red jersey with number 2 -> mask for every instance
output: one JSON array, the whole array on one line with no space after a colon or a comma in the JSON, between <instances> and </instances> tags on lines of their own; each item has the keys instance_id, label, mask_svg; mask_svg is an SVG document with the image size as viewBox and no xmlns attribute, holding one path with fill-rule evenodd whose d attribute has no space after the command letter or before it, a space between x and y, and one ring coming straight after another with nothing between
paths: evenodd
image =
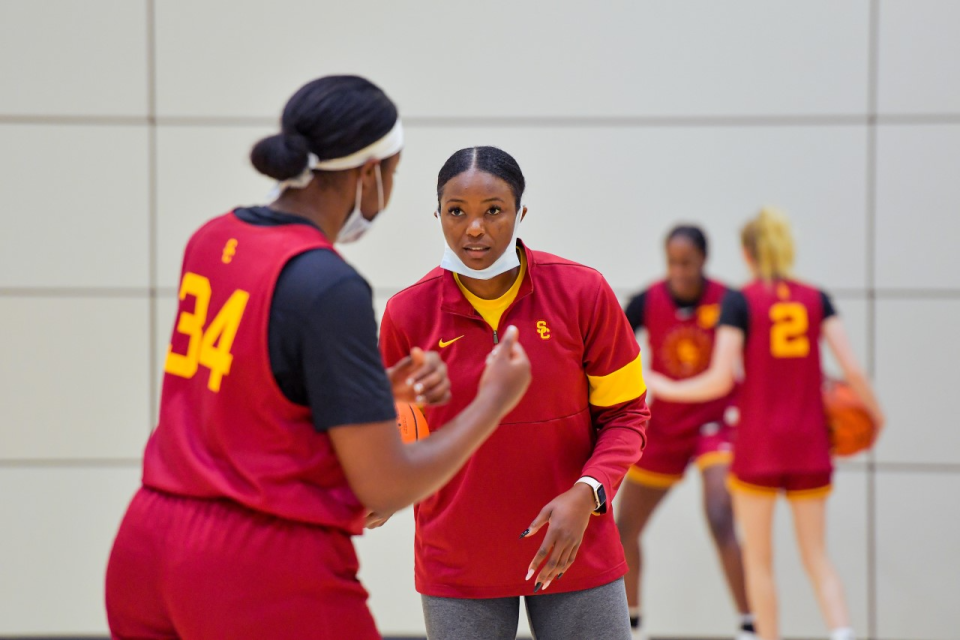
<instances>
[{"instance_id":1,"label":"red jersey with number 2","mask_svg":"<svg viewBox=\"0 0 960 640\"><path fill-rule=\"evenodd\" d=\"M819 342L824 311L821 292L815 288L789 280L771 282L755 281L743 289L749 316L744 352L745 379L739 395L741 414L732 472L736 475L745 474L818 473L831 470L830 444L821 393L821 370Z\"/></svg>"},{"instance_id":2,"label":"red jersey with number 2","mask_svg":"<svg viewBox=\"0 0 960 640\"><path fill-rule=\"evenodd\" d=\"M282 269L292 257L312 249L334 250L322 233L311 225L295 224L269 227L247 224L230 212L207 223L189 240L183 262L177 318L166 358L158 427L149 440L145 454L143 483L147 487L179 495L203 498L226 498L261 512L300 522L322 525L354 534L362 532L363 508L347 484L328 435L314 430L310 409L287 400L272 375L268 346L269 313L276 281Z\"/></svg>"}]
</instances>

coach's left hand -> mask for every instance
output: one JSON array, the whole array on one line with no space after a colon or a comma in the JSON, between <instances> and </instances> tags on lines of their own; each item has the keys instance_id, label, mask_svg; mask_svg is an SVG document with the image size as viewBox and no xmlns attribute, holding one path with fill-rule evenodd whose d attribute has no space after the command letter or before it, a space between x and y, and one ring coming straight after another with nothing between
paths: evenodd
<instances>
[{"instance_id":1,"label":"coach's left hand","mask_svg":"<svg viewBox=\"0 0 960 640\"><path fill-rule=\"evenodd\" d=\"M546 590L553 580L561 576L574 562L595 505L592 489L583 483L576 483L574 487L554 499L544 507L526 531L521 534L522 538L534 534L545 525L548 525L548 530L540 547L528 568L527 581L540 568L534 591Z\"/></svg>"},{"instance_id":2,"label":"coach's left hand","mask_svg":"<svg viewBox=\"0 0 960 640\"><path fill-rule=\"evenodd\" d=\"M436 351L425 351L415 346L407 356L386 370L392 386L394 398L399 401L412 402L429 405L440 405L449 401L451 397L449 380L446 365Z\"/></svg>"}]
</instances>

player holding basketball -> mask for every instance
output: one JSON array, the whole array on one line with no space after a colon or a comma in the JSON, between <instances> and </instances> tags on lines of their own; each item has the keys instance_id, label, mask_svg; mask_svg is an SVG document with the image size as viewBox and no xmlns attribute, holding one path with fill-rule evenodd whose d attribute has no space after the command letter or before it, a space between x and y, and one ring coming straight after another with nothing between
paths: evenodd
<instances>
[{"instance_id":1,"label":"player holding basketball","mask_svg":"<svg viewBox=\"0 0 960 640\"><path fill-rule=\"evenodd\" d=\"M517 237L526 209L520 204L526 181L514 157L494 147L473 147L453 153L439 172L437 222L446 244L440 267L389 300L381 326L381 346L386 364L393 365L413 348L438 348L449 369L453 400L447 406L426 408L427 422L441 425L464 406L476 388L489 348L497 343L507 322L518 327L530 360L533 378L530 392L502 422L500 427L449 483L416 506L416 576L430 640L515 640L521 595L525 596L530 623L536 637L560 640L625 640L630 638L627 606L622 578L627 568L609 504L630 465L640 457L648 415L638 346L614 294L601 275L592 269L527 247Z\"/></svg>"},{"instance_id":2,"label":"player holding basketball","mask_svg":"<svg viewBox=\"0 0 960 640\"><path fill-rule=\"evenodd\" d=\"M730 496L725 485L732 454L732 428L726 424L724 414L731 404L729 395L701 403L669 402L656 397L651 404L651 419L648 427L649 443L642 458L627 474L628 481L621 492L617 523L629 568L625 581L634 634L641 638L640 591L642 557L639 539L651 515L673 486L682 479L687 465L695 459L702 476L705 512L727 581L741 616L738 640L754 638L744 584L740 549L734 526ZM701 229L695 226L677 226L668 233L665 245L668 271L666 280L656 283L630 300L625 311L633 330L646 329L653 354L652 370L674 379L690 378L706 370L709 364L721 302L727 290L727 286L705 277L704 266L707 256L707 240Z\"/></svg>"},{"instance_id":3,"label":"player holding basketball","mask_svg":"<svg viewBox=\"0 0 960 640\"><path fill-rule=\"evenodd\" d=\"M678 382L652 373L650 387L658 398L674 401L698 402L724 396L732 390L741 355L745 377L737 399L741 412L731 478L735 514L742 529L747 589L759 636L767 640L779 639L775 585L772 564L772 531L774 506L778 492L785 491L790 503L801 556L833 640L854 639L840 579L825 550L825 500L831 488L832 465L829 438L821 393L822 377L818 344L822 335L837 359L846 378L879 426L884 418L871 387L856 360L842 324L826 294L791 277L794 248L787 218L776 210L764 209L744 227L741 235L744 257L756 280L737 292L732 292L724 298L711 364L705 374Z\"/></svg>"},{"instance_id":4,"label":"player holding basketball","mask_svg":"<svg viewBox=\"0 0 960 640\"><path fill-rule=\"evenodd\" d=\"M159 422L144 455L143 486L133 499L115 541L107 572L106 603L113 638L294 638L372 640L379 638L359 580L351 536L360 533L368 509L389 513L431 493L449 479L522 396L529 382L529 364L513 330L507 331L498 351L487 358L474 399L464 398L435 438L402 446L395 422L394 399L438 404L449 400L449 381L438 355L412 348L385 372L378 350L370 287L335 251L332 243L356 241L389 201L403 137L396 107L378 87L357 76L329 76L306 84L285 105L281 132L256 144L250 157L257 170L280 181L278 198L268 207L240 208L210 221L192 236L184 254L177 323L167 353Z\"/></svg>"}]
</instances>

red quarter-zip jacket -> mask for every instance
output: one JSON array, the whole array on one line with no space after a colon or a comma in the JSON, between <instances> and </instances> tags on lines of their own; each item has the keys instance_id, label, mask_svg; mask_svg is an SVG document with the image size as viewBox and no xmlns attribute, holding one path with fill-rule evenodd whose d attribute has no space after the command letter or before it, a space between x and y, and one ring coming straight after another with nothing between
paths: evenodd
<instances>
[{"instance_id":1,"label":"red quarter-zip jacket","mask_svg":"<svg viewBox=\"0 0 960 640\"><path fill-rule=\"evenodd\" d=\"M588 475L603 483L609 504L630 465L638 461L645 443L644 429L649 418L637 342L615 295L598 271L546 253L530 250L519 243L527 257L527 271L516 298L500 320L501 331L514 324L531 362L532 382L526 395L449 484L416 506L415 574L417 591L430 596L470 598L507 597L533 593L533 584L524 580L528 565L541 543L548 527L523 540L518 537L550 500L570 489L581 476ZM389 300L381 325L380 343L386 366L390 366L408 354L413 346L438 351L448 367L453 399L445 406L425 408L425 416L432 430L440 429L474 399L487 356L498 337L461 293L451 272L438 268ZM626 564L611 508L591 519L573 566L550 586L550 593L582 590L604 585L626 574Z\"/></svg>"}]
</instances>

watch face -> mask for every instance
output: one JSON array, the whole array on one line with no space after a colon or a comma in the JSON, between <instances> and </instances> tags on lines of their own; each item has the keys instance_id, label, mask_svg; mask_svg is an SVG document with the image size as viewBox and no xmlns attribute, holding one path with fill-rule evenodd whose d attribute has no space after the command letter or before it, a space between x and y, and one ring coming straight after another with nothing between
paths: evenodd
<instances>
[{"instance_id":1,"label":"watch face","mask_svg":"<svg viewBox=\"0 0 960 640\"><path fill-rule=\"evenodd\" d=\"M597 490L597 496L599 504L601 507L606 504L606 499L605 490L602 483Z\"/></svg>"}]
</instances>

